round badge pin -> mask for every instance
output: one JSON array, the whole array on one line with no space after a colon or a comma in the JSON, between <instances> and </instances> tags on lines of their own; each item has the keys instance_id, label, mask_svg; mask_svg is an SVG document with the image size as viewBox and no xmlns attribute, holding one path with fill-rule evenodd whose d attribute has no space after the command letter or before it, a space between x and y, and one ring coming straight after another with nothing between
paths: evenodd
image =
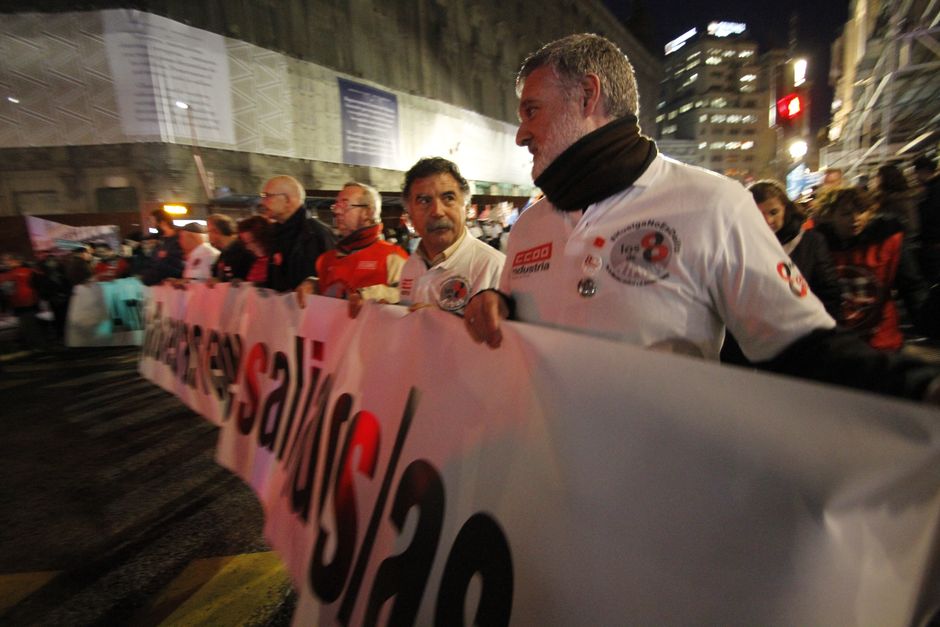
<instances>
[{"instance_id":1,"label":"round badge pin","mask_svg":"<svg viewBox=\"0 0 940 627\"><path fill-rule=\"evenodd\" d=\"M579 281L577 286L579 294L583 297L588 298L594 296L597 290L596 282L590 278L584 278Z\"/></svg>"},{"instance_id":2,"label":"round badge pin","mask_svg":"<svg viewBox=\"0 0 940 627\"><path fill-rule=\"evenodd\" d=\"M594 276L600 271L603 265L603 261L600 256L592 254L587 254L583 260L581 265L583 273L588 276Z\"/></svg>"}]
</instances>

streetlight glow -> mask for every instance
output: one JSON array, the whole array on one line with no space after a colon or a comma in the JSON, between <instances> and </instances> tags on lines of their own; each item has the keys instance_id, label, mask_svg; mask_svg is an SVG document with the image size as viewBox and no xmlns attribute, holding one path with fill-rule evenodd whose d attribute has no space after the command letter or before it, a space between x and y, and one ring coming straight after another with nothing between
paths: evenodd
<instances>
[{"instance_id":1,"label":"streetlight glow","mask_svg":"<svg viewBox=\"0 0 940 627\"><path fill-rule=\"evenodd\" d=\"M806 141L797 139L790 144L788 149L790 156L795 160L799 160L808 153L808 146Z\"/></svg>"}]
</instances>

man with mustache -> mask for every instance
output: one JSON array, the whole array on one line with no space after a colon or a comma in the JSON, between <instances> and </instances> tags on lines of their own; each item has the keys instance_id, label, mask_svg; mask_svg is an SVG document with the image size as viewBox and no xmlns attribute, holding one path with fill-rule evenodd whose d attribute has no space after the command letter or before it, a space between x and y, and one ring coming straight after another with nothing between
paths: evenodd
<instances>
[{"instance_id":1,"label":"man with mustache","mask_svg":"<svg viewBox=\"0 0 940 627\"><path fill-rule=\"evenodd\" d=\"M456 164L444 158L422 158L406 173L402 194L411 222L421 239L415 254L409 258L402 272L400 288L401 302L414 308L430 305L455 313L461 313L472 295L482 290L496 287L505 256L494 248L471 236L466 227L466 211L471 198L469 184L461 174Z\"/></svg>"},{"instance_id":2,"label":"man with mustache","mask_svg":"<svg viewBox=\"0 0 940 627\"><path fill-rule=\"evenodd\" d=\"M634 70L626 57L611 41L593 34L577 34L547 44L524 61L516 82L520 95L517 143L528 148L533 157L532 177L546 197L525 210L512 229L499 289L478 293L466 306L465 323L473 339L496 349L502 341L501 320L510 318L619 340L648 348L717 359L727 327L737 338L746 357L764 369L940 403L940 378L937 371L919 362L876 353L847 333L835 330L835 324L763 222L751 196L738 182L658 155L654 142L640 134L637 122L638 100Z\"/></svg>"}]
</instances>

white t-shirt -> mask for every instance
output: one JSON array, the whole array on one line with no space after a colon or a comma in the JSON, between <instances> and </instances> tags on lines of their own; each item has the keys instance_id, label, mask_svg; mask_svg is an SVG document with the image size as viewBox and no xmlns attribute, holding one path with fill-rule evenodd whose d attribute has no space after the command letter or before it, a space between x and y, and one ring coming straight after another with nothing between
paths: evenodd
<instances>
[{"instance_id":1,"label":"white t-shirt","mask_svg":"<svg viewBox=\"0 0 940 627\"><path fill-rule=\"evenodd\" d=\"M212 246L208 243L202 243L191 251L186 257L183 274L183 278L195 280L207 280L212 277L212 266L220 255L220 251Z\"/></svg>"},{"instance_id":2,"label":"white t-shirt","mask_svg":"<svg viewBox=\"0 0 940 627\"><path fill-rule=\"evenodd\" d=\"M519 320L603 336L651 348L717 359L727 326L737 338L746 356L754 362L772 358L795 340L816 329L827 329L836 326L762 219L750 193L734 180L658 155L632 187L588 207L585 212L563 213L543 199L522 213L511 233L499 289L514 297Z\"/></svg>"},{"instance_id":3,"label":"white t-shirt","mask_svg":"<svg viewBox=\"0 0 940 627\"><path fill-rule=\"evenodd\" d=\"M424 303L433 304L445 310L460 313L471 297L479 291L497 287L505 258L503 254L465 231L464 235L454 251L442 261L430 267L422 254L418 252L408 258L402 271L399 287L401 304L408 305Z\"/></svg>"}]
</instances>

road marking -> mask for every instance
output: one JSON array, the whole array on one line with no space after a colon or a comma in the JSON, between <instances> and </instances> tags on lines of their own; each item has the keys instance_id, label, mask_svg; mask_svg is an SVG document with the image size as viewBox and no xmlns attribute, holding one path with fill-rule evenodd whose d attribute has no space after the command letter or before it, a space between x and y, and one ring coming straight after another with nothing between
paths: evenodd
<instances>
[{"instance_id":1,"label":"road marking","mask_svg":"<svg viewBox=\"0 0 940 627\"><path fill-rule=\"evenodd\" d=\"M168 627L178 625L241 625L249 618L255 619L277 612L290 588L290 581L281 559L273 552L257 553L195 560L160 593L140 616L146 624Z\"/></svg>"},{"instance_id":2,"label":"road marking","mask_svg":"<svg viewBox=\"0 0 940 627\"><path fill-rule=\"evenodd\" d=\"M0 574L0 615L2 615L21 601L45 585L62 571L38 571L34 572L10 574Z\"/></svg>"}]
</instances>

